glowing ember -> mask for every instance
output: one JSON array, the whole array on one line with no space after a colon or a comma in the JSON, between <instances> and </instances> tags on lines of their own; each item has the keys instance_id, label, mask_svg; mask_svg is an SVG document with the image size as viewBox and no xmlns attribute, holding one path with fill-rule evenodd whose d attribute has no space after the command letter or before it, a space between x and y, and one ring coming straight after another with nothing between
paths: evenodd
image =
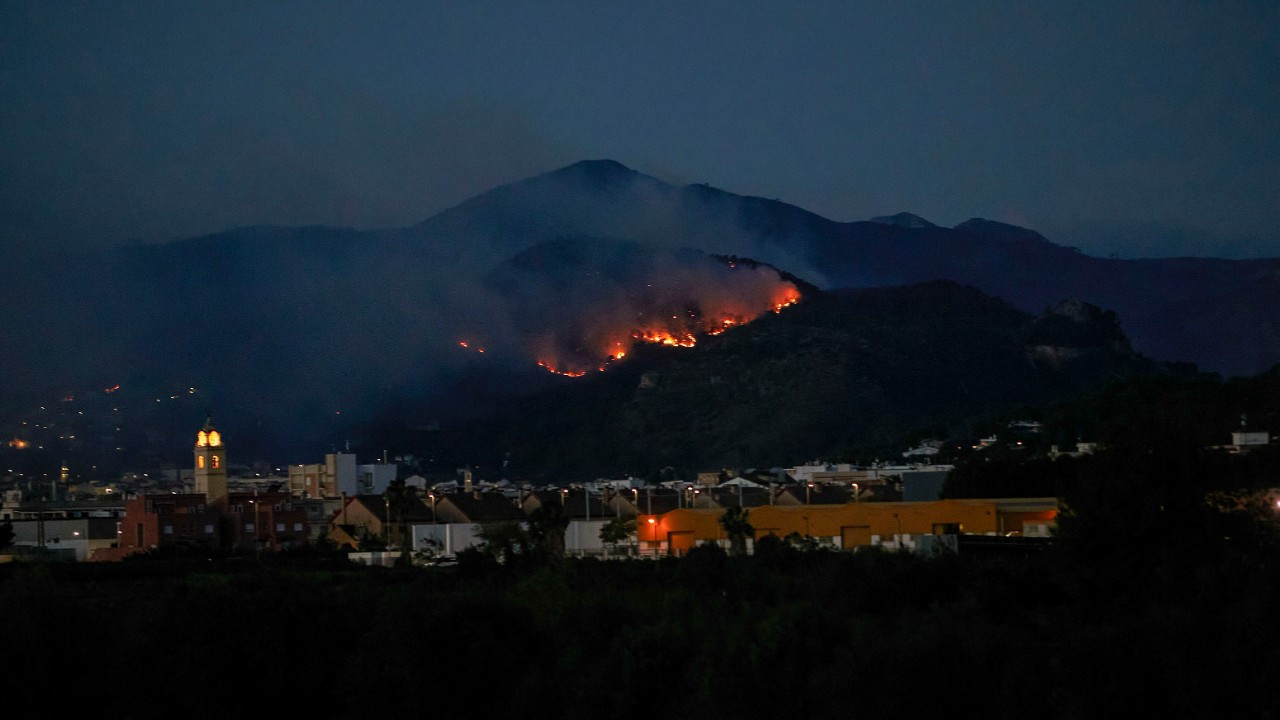
<instances>
[{"instance_id":1,"label":"glowing ember","mask_svg":"<svg viewBox=\"0 0 1280 720\"><path fill-rule=\"evenodd\" d=\"M581 377L587 374L586 371L572 370L564 370L558 369L547 362L540 359L537 364L552 373L569 377ZM602 366L600 370L604 369Z\"/></svg>"},{"instance_id":2,"label":"glowing ember","mask_svg":"<svg viewBox=\"0 0 1280 720\"><path fill-rule=\"evenodd\" d=\"M692 347L696 345L696 338L691 334L687 332L676 334L663 330L633 330L631 336L640 341L671 346Z\"/></svg>"},{"instance_id":3,"label":"glowing ember","mask_svg":"<svg viewBox=\"0 0 1280 720\"><path fill-rule=\"evenodd\" d=\"M582 377L626 359L640 343L690 349L708 338L754 321L770 311L777 313L801 300L800 290L771 267L724 258L701 263L681 259L678 263L657 265L625 285L612 279L596 282L601 273L588 273L582 283L593 290L588 292L575 285L573 298L566 302L551 302L531 291L520 299L527 300L515 315L518 340L546 371L568 377ZM480 352L472 341L459 342L462 348Z\"/></svg>"},{"instance_id":4,"label":"glowing ember","mask_svg":"<svg viewBox=\"0 0 1280 720\"><path fill-rule=\"evenodd\" d=\"M773 307L773 313L779 313L784 308L798 303L800 299L799 293L792 287L789 292L786 293L782 299L776 302Z\"/></svg>"}]
</instances>

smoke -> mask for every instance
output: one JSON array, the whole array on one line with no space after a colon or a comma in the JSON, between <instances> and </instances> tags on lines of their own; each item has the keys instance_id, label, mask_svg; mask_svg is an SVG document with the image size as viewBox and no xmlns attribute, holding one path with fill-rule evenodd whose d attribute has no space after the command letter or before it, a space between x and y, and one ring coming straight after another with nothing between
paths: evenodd
<instances>
[{"instance_id":1,"label":"smoke","mask_svg":"<svg viewBox=\"0 0 1280 720\"><path fill-rule=\"evenodd\" d=\"M732 258L718 258L697 251L662 248L639 243L592 238L552 240L520 254L488 275L484 286L491 294L490 307L503 308L500 335L484 337L473 331L464 341L468 350L500 353L519 362L534 361L551 372L576 376L604 369L628 355L638 343L653 343L690 348L702 337L723 332L797 300L800 292L771 267Z\"/></svg>"},{"instance_id":2,"label":"smoke","mask_svg":"<svg viewBox=\"0 0 1280 720\"><path fill-rule=\"evenodd\" d=\"M698 188L675 188L612 163L558 171L486 193L409 230L363 232L320 227L250 227L178 242L105 251L48 262L40 252L7 267L4 371L10 382L1 399L12 409L75 387L194 387L229 435L270 434L281 449L341 444L349 427L394 409L400 419L450 422L509 392L526 392L556 380L536 363L564 372L593 372L620 361L640 342L690 343L758 316L794 299L798 291L771 267L711 256L747 257L754 248L770 261L803 251L802 228L772 224L792 235L751 234L750 202Z\"/></svg>"}]
</instances>

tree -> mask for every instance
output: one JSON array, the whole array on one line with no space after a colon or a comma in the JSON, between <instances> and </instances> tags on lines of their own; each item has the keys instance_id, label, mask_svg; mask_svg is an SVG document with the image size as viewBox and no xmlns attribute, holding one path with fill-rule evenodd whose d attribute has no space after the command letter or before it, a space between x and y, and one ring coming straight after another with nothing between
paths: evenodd
<instances>
[{"instance_id":1,"label":"tree","mask_svg":"<svg viewBox=\"0 0 1280 720\"><path fill-rule=\"evenodd\" d=\"M0 525L0 550L3 550L13 544L15 538L15 534L11 521L6 521Z\"/></svg>"},{"instance_id":2,"label":"tree","mask_svg":"<svg viewBox=\"0 0 1280 720\"><path fill-rule=\"evenodd\" d=\"M528 544L530 548L548 558L560 557L564 555L565 547L565 531L570 523L561 503L552 502L543 504L529 514L527 526Z\"/></svg>"},{"instance_id":3,"label":"tree","mask_svg":"<svg viewBox=\"0 0 1280 720\"><path fill-rule=\"evenodd\" d=\"M718 520L730 543L730 554L738 556L747 554L746 542L749 537L754 537L754 527L748 522L749 511L737 505L730 505Z\"/></svg>"},{"instance_id":4,"label":"tree","mask_svg":"<svg viewBox=\"0 0 1280 720\"><path fill-rule=\"evenodd\" d=\"M529 535L519 522L501 521L482 524L477 534L482 541L481 549L487 554L502 564L513 561L517 556L529 554Z\"/></svg>"},{"instance_id":5,"label":"tree","mask_svg":"<svg viewBox=\"0 0 1280 720\"><path fill-rule=\"evenodd\" d=\"M611 520L602 526L599 536L601 540L609 545L616 551L617 545L635 537L636 531L636 522L634 518L619 518Z\"/></svg>"}]
</instances>

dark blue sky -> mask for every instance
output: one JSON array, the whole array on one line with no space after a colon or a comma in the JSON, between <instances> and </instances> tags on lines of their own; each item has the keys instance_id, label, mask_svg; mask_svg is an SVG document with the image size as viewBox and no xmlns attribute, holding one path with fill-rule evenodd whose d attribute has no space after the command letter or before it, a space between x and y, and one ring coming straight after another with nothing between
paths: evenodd
<instances>
[{"instance_id":1,"label":"dark blue sky","mask_svg":"<svg viewBox=\"0 0 1280 720\"><path fill-rule=\"evenodd\" d=\"M0 242L81 245L172 239L254 224L331 224L362 228L408 225L486 189L584 159L608 157L673 183L705 182L730 191L781 199L841 221L909 210L946 226L979 216L1024 225L1095 255L1280 257L1280 3L936 2L901 3L605 2L17 2L2 0L0 15Z\"/></svg>"}]
</instances>

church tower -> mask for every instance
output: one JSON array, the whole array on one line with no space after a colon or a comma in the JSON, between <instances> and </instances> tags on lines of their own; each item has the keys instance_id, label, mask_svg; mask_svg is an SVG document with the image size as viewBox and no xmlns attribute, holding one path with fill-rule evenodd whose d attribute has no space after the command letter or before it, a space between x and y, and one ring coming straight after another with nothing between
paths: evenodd
<instances>
[{"instance_id":1,"label":"church tower","mask_svg":"<svg viewBox=\"0 0 1280 720\"><path fill-rule=\"evenodd\" d=\"M206 502L211 504L227 498L226 451L220 434L212 425L211 418L207 418L204 428L198 432L194 452L195 461L194 476L194 492L206 494Z\"/></svg>"}]
</instances>

